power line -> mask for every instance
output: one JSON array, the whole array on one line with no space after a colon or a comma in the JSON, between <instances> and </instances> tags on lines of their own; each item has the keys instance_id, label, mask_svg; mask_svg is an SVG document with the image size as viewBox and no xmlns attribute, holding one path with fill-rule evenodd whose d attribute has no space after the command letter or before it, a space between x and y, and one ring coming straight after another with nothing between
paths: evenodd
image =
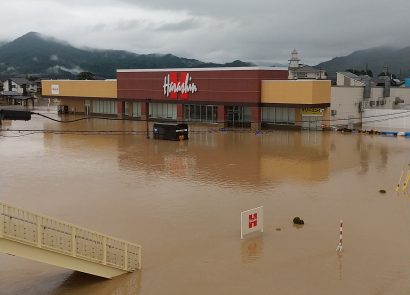
<instances>
[{"instance_id":1,"label":"power line","mask_svg":"<svg viewBox=\"0 0 410 295\"><path fill-rule=\"evenodd\" d=\"M61 123L72 123L85 120L91 120L96 119L100 120L119 121L137 121L135 122L148 121L146 120L141 120L130 118L115 118L107 117L93 116L83 117L78 119L70 120L58 120L40 113L35 112L31 112L31 114L38 115L53 121ZM346 121L350 120L365 119L370 118L383 117L395 115L406 114L410 115L410 109L405 111L393 114L385 114L360 117L341 118L335 119L321 119L316 121L327 122ZM294 123L307 123L313 121L305 120L295 120ZM186 123L187 121L163 120L162 118L161 121L168 121L177 123L182 122ZM270 121L266 121L263 123L277 123ZM219 123L225 123L228 121L216 122ZM247 123L255 123L257 122L250 121Z\"/></svg>"},{"instance_id":2,"label":"power line","mask_svg":"<svg viewBox=\"0 0 410 295\"><path fill-rule=\"evenodd\" d=\"M85 120L96 119L106 120L121 121L131 121L131 119L121 118L100 117L94 116L87 117L83 117L78 119L70 120L61 120L55 119L53 118L37 112L31 112L31 114L40 116L56 122L63 123L72 123Z\"/></svg>"},{"instance_id":3,"label":"power line","mask_svg":"<svg viewBox=\"0 0 410 295\"><path fill-rule=\"evenodd\" d=\"M7 132L30 132L25 134L13 135L0 135L2 137L21 137L31 135L38 133L49 134L67 134L90 135L146 135L146 130L79 130L33 129L6 129L4 130L0 129L0 131ZM364 122L365 124L370 123L391 120L410 116L410 110L392 114L387 114L368 116L360 118L345 118L329 120L316 120L319 122L351 120L358 119L376 118L376 119ZM58 120L40 113L33 112L31 113L59 123L71 123L85 120L94 119L118 121L131 121L142 122L147 120L138 120L127 118L114 118L93 116L89 117L84 117L72 120ZM243 133L253 133L254 130L245 129L223 128L209 128L202 130L190 130L189 134L212 133L228 132ZM313 123L316 121L310 121L300 120L293 123L302 123L306 122ZM273 123L277 125L290 126L289 124L282 124L274 122L263 122L266 123ZM264 130L263 133L275 132L275 130ZM346 124L336 124L335 127L342 126ZM377 119L377 118L391 116L387 118ZM252 123L251 121L246 123Z\"/></svg>"}]
</instances>

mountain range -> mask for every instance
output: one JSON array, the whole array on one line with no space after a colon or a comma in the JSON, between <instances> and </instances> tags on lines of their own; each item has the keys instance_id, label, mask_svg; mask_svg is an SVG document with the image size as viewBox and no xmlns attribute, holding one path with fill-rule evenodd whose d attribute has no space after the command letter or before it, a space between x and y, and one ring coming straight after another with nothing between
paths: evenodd
<instances>
[{"instance_id":1,"label":"mountain range","mask_svg":"<svg viewBox=\"0 0 410 295\"><path fill-rule=\"evenodd\" d=\"M75 78L78 73L85 71L92 72L95 76L103 78L115 78L116 69L138 68L142 69L151 68L181 68L204 67L239 67L254 66L250 63L238 60L228 63L221 64L204 62L199 60L180 57L170 54L137 54L132 52L120 50L104 50L77 48L64 41L59 40L34 32L30 32L10 42L0 42L0 79L13 76L29 75L52 78ZM410 47L398 49L387 47L379 47L356 51L346 56L333 58L329 61L323 62L314 67L326 69L330 78L334 78L337 71L344 71L348 69L362 70L369 69L376 75L384 71L386 64L390 72L402 77L410 77ZM284 66L278 64L275 66Z\"/></svg>"},{"instance_id":2,"label":"mountain range","mask_svg":"<svg viewBox=\"0 0 410 295\"><path fill-rule=\"evenodd\" d=\"M372 71L374 76L376 76L385 71L385 66L388 66L388 72L401 76L401 78L410 77L410 47L400 48L380 47L356 51L349 55L342 57L336 57L329 61L318 64L315 68L322 68L326 70L329 77L334 77L337 71L345 71L346 69L363 70L368 69Z\"/></svg>"},{"instance_id":3,"label":"mountain range","mask_svg":"<svg viewBox=\"0 0 410 295\"><path fill-rule=\"evenodd\" d=\"M195 59L189 59L180 57L170 54L161 55L157 54L138 54L126 51L118 50L109 50L83 49L77 48L65 42L53 38L47 37L35 32L30 32L10 42L0 45L0 76L7 77L21 75L30 75L54 78L73 78L79 73L85 71L92 72L95 76L103 78L115 78L116 69L138 68L142 69L149 68L181 68L204 67L240 67L253 66L250 63L237 60L229 63L221 64L203 62Z\"/></svg>"}]
</instances>

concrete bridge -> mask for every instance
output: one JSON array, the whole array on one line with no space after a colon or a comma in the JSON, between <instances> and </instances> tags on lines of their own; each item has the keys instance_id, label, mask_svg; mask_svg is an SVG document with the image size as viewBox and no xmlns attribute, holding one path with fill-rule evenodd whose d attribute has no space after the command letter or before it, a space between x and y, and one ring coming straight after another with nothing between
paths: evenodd
<instances>
[{"instance_id":1,"label":"concrete bridge","mask_svg":"<svg viewBox=\"0 0 410 295\"><path fill-rule=\"evenodd\" d=\"M22 257L37 261L102 277L111 278L129 272L141 269L141 246L68 223L20 209L0 202L0 252Z\"/></svg>"}]
</instances>

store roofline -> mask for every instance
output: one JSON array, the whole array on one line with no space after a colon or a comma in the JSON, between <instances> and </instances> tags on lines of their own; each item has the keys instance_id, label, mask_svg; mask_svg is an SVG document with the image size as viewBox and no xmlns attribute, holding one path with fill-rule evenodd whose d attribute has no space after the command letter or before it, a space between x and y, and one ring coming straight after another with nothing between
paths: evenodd
<instances>
[{"instance_id":1,"label":"store roofline","mask_svg":"<svg viewBox=\"0 0 410 295\"><path fill-rule=\"evenodd\" d=\"M284 67L217 67L211 68L213 67L209 68L173 68L151 69L117 69L117 73L140 72L168 72L172 71L177 72L190 72L211 71L242 71L246 70L251 71L263 70L278 71L288 71L288 69Z\"/></svg>"},{"instance_id":2,"label":"store roofline","mask_svg":"<svg viewBox=\"0 0 410 295\"><path fill-rule=\"evenodd\" d=\"M273 82L271 83L278 82L282 82L286 81L291 82L304 82L321 81L325 81L329 82L332 80L328 79L291 79L283 80L285 79L280 80L274 79L265 79L260 81L265 82Z\"/></svg>"},{"instance_id":3,"label":"store roofline","mask_svg":"<svg viewBox=\"0 0 410 295\"><path fill-rule=\"evenodd\" d=\"M70 82L74 81L83 82L102 82L113 81L117 81L117 79L112 79L96 80L87 80L71 79L44 79L40 81L53 81Z\"/></svg>"}]
</instances>

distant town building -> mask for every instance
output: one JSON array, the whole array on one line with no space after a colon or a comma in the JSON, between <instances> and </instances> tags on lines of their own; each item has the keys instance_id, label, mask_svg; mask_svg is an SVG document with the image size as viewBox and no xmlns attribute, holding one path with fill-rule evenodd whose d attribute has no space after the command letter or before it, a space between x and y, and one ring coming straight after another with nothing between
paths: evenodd
<instances>
[{"instance_id":1,"label":"distant town building","mask_svg":"<svg viewBox=\"0 0 410 295\"><path fill-rule=\"evenodd\" d=\"M395 86L387 76L377 77L373 79L367 76L358 76L349 72L337 72L337 85L331 87L331 126L338 127L345 127L352 126L360 128L363 122L362 128L369 130L375 128L383 130L403 130L408 131L410 127L410 118L406 111L410 109L410 89L405 87ZM383 81L383 83L377 83L377 81Z\"/></svg>"},{"instance_id":2,"label":"distant town building","mask_svg":"<svg viewBox=\"0 0 410 295\"><path fill-rule=\"evenodd\" d=\"M325 70L323 69L317 69L308 65L307 65L300 63L300 59L299 59L297 50L295 48L291 53L291 57L289 60L289 75L288 79L327 79L327 75Z\"/></svg>"},{"instance_id":3,"label":"distant town building","mask_svg":"<svg viewBox=\"0 0 410 295\"><path fill-rule=\"evenodd\" d=\"M41 80L33 81L31 81L25 78L15 77L17 78L10 78L2 82L3 90L5 92L14 92L24 96L35 96L35 94L40 93L41 93Z\"/></svg>"},{"instance_id":4,"label":"distant town building","mask_svg":"<svg viewBox=\"0 0 410 295\"><path fill-rule=\"evenodd\" d=\"M366 80L371 78L367 76L359 76L350 72L337 72L337 81L336 85L339 86L361 87L366 85Z\"/></svg>"},{"instance_id":5,"label":"distant town building","mask_svg":"<svg viewBox=\"0 0 410 295\"><path fill-rule=\"evenodd\" d=\"M29 82L27 79L23 78L10 78L3 82L3 90L6 92L15 92L20 94L21 95L27 95L27 90Z\"/></svg>"},{"instance_id":6,"label":"distant town building","mask_svg":"<svg viewBox=\"0 0 410 295\"><path fill-rule=\"evenodd\" d=\"M405 86L406 88L410 88L410 78L406 78L405 81Z\"/></svg>"}]
</instances>

